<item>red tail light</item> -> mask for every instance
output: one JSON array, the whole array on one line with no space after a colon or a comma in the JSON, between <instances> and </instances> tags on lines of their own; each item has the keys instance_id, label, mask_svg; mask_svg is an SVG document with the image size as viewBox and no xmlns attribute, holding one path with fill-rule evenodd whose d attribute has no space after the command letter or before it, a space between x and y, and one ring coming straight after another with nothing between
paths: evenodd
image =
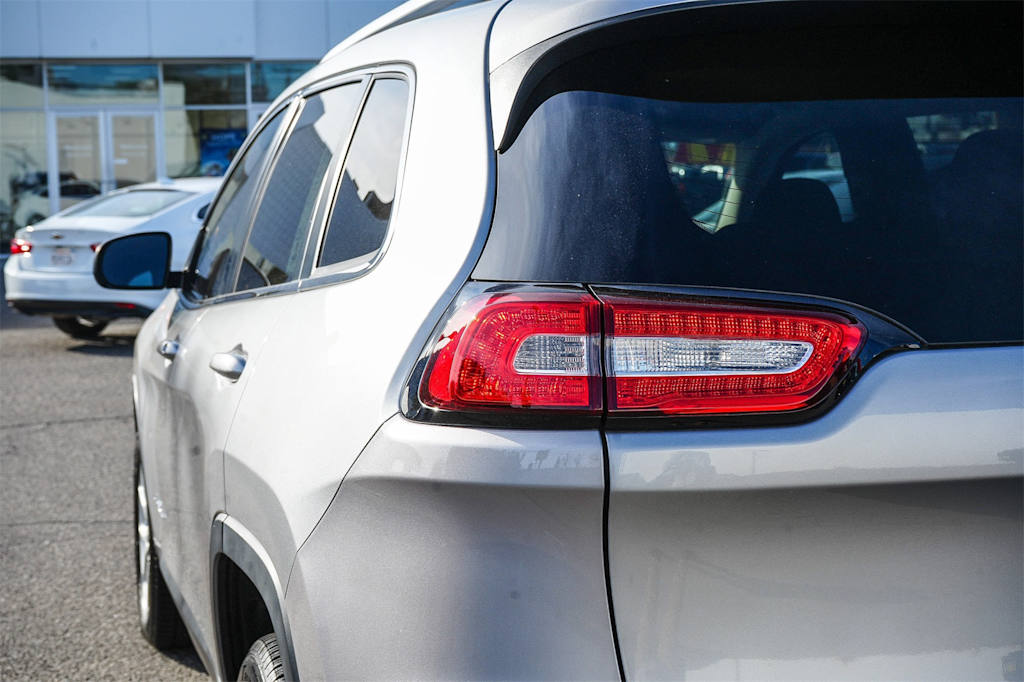
<instances>
[{"instance_id":1,"label":"red tail light","mask_svg":"<svg viewBox=\"0 0 1024 682\"><path fill-rule=\"evenodd\" d=\"M471 300L457 311L433 347L420 387L420 401L427 406L448 410L510 408L544 408L595 412L601 409L602 396L599 361L600 304L586 293L535 292L486 294Z\"/></svg>"},{"instance_id":2,"label":"red tail light","mask_svg":"<svg viewBox=\"0 0 1024 682\"><path fill-rule=\"evenodd\" d=\"M722 307L610 299L605 302L607 372L609 376L609 410L614 411L651 411L666 414L740 413L795 410L810 405L857 350L863 338L863 329L856 323L831 314L794 312L740 307Z\"/></svg>"},{"instance_id":3,"label":"red tail light","mask_svg":"<svg viewBox=\"0 0 1024 682\"><path fill-rule=\"evenodd\" d=\"M585 292L527 287L472 296L451 317L429 351L417 394L421 406L456 413L551 411L597 416L605 408L610 416L740 414L793 411L816 404L845 373L865 338L865 329L854 320L834 313L781 310L741 305L715 305L604 295L599 299Z\"/></svg>"},{"instance_id":4,"label":"red tail light","mask_svg":"<svg viewBox=\"0 0 1024 682\"><path fill-rule=\"evenodd\" d=\"M32 243L26 240L18 238L20 239L13 239L10 243L10 253L13 255L30 253L32 249Z\"/></svg>"},{"instance_id":5,"label":"red tail light","mask_svg":"<svg viewBox=\"0 0 1024 682\"><path fill-rule=\"evenodd\" d=\"M89 245L92 252L96 252L102 244L103 243L94 243Z\"/></svg>"}]
</instances>

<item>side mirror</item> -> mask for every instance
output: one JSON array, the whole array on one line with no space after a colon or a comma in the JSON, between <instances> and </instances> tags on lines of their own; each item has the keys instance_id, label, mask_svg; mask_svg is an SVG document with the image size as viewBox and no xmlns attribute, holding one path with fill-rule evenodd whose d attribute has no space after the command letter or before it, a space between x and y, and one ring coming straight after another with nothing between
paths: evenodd
<instances>
[{"instance_id":1,"label":"side mirror","mask_svg":"<svg viewBox=\"0 0 1024 682\"><path fill-rule=\"evenodd\" d=\"M94 264L94 277L102 287L116 289L149 290L180 286L181 273L170 271L172 241L170 235L164 232L149 232L129 235L113 239L103 244L97 253Z\"/></svg>"}]
</instances>

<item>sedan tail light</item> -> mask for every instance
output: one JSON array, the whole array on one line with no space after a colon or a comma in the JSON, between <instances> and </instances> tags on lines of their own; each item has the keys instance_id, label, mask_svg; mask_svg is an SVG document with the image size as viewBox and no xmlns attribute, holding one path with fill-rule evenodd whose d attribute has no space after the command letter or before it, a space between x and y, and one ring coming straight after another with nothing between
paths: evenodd
<instances>
[{"instance_id":1,"label":"sedan tail light","mask_svg":"<svg viewBox=\"0 0 1024 682\"><path fill-rule=\"evenodd\" d=\"M777 309L747 304L706 304L674 299L595 295L581 288L497 286L477 296L467 291L426 352L424 369L413 394L434 419L442 415L550 413L616 417L752 414L795 411L817 404L846 373L867 335L864 327L854 319L833 312Z\"/></svg>"},{"instance_id":2,"label":"sedan tail light","mask_svg":"<svg viewBox=\"0 0 1024 682\"><path fill-rule=\"evenodd\" d=\"M17 238L10 241L10 253L13 255L30 253L33 247L32 243L23 239Z\"/></svg>"}]
</instances>

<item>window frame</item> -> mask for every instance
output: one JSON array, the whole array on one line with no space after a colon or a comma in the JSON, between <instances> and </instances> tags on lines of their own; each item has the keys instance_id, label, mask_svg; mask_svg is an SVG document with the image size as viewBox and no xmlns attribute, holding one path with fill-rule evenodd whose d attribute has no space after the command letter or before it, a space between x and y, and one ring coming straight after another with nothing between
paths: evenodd
<instances>
[{"instance_id":1,"label":"window frame","mask_svg":"<svg viewBox=\"0 0 1024 682\"><path fill-rule=\"evenodd\" d=\"M316 241L307 248L307 268L308 276L300 280L300 290L304 290L359 278L373 270L386 254L393 236L396 217L400 209L402 190L415 98L415 82L413 68L403 64L395 64L370 72L355 123L344 146L344 154L340 154L332 169L332 182L326 195L321 197L323 211L322 220L318 226ZM399 159L396 175L395 196L386 231L380 247L373 256L353 268L350 260L319 267L317 262L333 212L338 190L344 175L345 162L374 82L378 80L405 80L408 92Z\"/></svg>"},{"instance_id":2,"label":"window frame","mask_svg":"<svg viewBox=\"0 0 1024 682\"><path fill-rule=\"evenodd\" d=\"M179 299L183 307L191 309L246 299L298 292L360 278L375 268L385 255L393 235L396 214L400 204L415 97L415 70L410 63L391 63L382 65L359 67L321 79L292 93L274 107L266 109L225 172L224 180L211 202L183 274L186 284L192 277L205 240L209 219L226 186L226 181L274 116L289 109L268 150L268 161L261 170L257 186L247 206L248 216L246 236L241 245L242 253L248 243L257 210L263 198L267 183L305 103L305 99L326 90L354 83L362 83L362 92L353 125L336 150L322 182L311 219L299 278L288 282L201 298L194 296L184 286L179 291ZM337 191L343 176L344 164L373 82L378 79L403 79L409 88L397 175L395 196L386 234L374 257L357 270L343 272L343 263L317 268L315 264L333 209ZM233 277L233 286L237 286L241 263L239 258Z\"/></svg>"},{"instance_id":3,"label":"window frame","mask_svg":"<svg viewBox=\"0 0 1024 682\"><path fill-rule=\"evenodd\" d=\"M290 131L295 119L296 108L296 99L290 98L272 109L268 109L237 153L223 176L223 180L210 204L183 274L183 285L179 290L179 300L188 307L196 307L246 297L252 290L237 292L232 291L214 296L200 297L193 294L189 285L195 273L196 265L204 247L210 218L216 205L221 199L228 180L252 147L254 142L263 132L271 120L278 114L283 112L284 118L268 148L267 161L259 172L256 188L246 207L248 218L245 236L240 245L244 249L253 220L253 207L258 205L258 199L262 198L262 191L269 170L276 159L286 132ZM236 264L232 280L232 288L236 285L241 263Z\"/></svg>"},{"instance_id":4,"label":"window frame","mask_svg":"<svg viewBox=\"0 0 1024 682\"><path fill-rule=\"evenodd\" d=\"M310 227L307 231L302 260L299 269L299 275L296 279L274 285L269 285L230 292L234 295L249 293L260 296L278 292L295 290L309 271L308 266L311 260L310 243L312 234L320 229L319 224L327 218L322 213L326 193L333 184L333 179L341 160L347 153L355 127L364 106L371 79L365 74L357 75L352 74L319 83L314 89L304 89L288 100L293 111L281 138L275 141L276 145L261 176L250 205L249 223L242 247L242 255L250 241L256 217L264 199L270 179L280 159L281 154L291 137L309 98L331 89L353 85L361 88L352 127L332 152L332 157L323 177L314 202L314 209L310 218ZM243 258L239 258L234 278L234 288L238 284Z\"/></svg>"}]
</instances>

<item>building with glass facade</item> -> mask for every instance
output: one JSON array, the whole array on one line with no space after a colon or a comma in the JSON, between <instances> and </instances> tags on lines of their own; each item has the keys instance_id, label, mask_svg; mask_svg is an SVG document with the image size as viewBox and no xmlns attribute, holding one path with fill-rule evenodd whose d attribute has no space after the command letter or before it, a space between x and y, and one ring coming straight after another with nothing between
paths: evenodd
<instances>
[{"instance_id":1,"label":"building with glass facade","mask_svg":"<svg viewBox=\"0 0 1024 682\"><path fill-rule=\"evenodd\" d=\"M75 202L117 187L164 178L222 174L248 131L268 104L295 78L313 65L329 48L371 20L400 4L397 0L0 0L0 239L8 239L13 232Z\"/></svg>"}]
</instances>

